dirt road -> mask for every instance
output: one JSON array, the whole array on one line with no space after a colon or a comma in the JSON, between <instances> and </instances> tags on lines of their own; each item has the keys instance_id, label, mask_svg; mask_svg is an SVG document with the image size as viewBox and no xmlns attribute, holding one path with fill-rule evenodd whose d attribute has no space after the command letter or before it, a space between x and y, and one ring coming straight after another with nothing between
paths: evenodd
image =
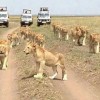
<instances>
[{"instance_id":1,"label":"dirt road","mask_svg":"<svg viewBox=\"0 0 100 100\"><path fill-rule=\"evenodd\" d=\"M19 97L17 93L18 89L17 91L18 87L17 89L16 75L16 67L17 67L14 62L15 62L15 57L13 53L13 50L11 50L9 57L8 65L8 69L6 70L0 70L0 100L19 100ZM12 33L16 28L12 28L14 29L11 29L2 35L0 35L0 37L6 39L6 37L8 33Z\"/></svg>"},{"instance_id":2,"label":"dirt road","mask_svg":"<svg viewBox=\"0 0 100 100\"><path fill-rule=\"evenodd\" d=\"M58 76L55 80L52 81L53 85L54 83L55 88L59 90L61 93L63 97L63 100L100 100L100 91L96 89L96 88L86 81L80 78L79 74L74 73L74 72L69 69L67 69L68 76L68 80L66 81L62 81L61 78L61 70L58 68L59 75ZM52 72L50 68L49 69L49 74L51 74L51 72Z\"/></svg>"}]
</instances>

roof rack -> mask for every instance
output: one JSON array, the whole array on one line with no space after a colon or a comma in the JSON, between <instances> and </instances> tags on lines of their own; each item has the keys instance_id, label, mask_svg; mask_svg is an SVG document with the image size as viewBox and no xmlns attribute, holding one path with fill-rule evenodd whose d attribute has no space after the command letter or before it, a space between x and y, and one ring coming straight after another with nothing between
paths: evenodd
<instances>
[{"instance_id":1,"label":"roof rack","mask_svg":"<svg viewBox=\"0 0 100 100\"><path fill-rule=\"evenodd\" d=\"M31 14L31 10L27 9L23 9L23 13L27 14Z\"/></svg>"},{"instance_id":2,"label":"roof rack","mask_svg":"<svg viewBox=\"0 0 100 100\"><path fill-rule=\"evenodd\" d=\"M48 8L49 7L40 7L40 11L49 11Z\"/></svg>"},{"instance_id":3,"label":"roof rack","mask_svg":"<svg viewBox=\"0 0 100 100\"><path fill-rule=\"evenodd\" d=\"M0 7L0 11L7 11L7 7Z\"/></svg>"}]
</instances>

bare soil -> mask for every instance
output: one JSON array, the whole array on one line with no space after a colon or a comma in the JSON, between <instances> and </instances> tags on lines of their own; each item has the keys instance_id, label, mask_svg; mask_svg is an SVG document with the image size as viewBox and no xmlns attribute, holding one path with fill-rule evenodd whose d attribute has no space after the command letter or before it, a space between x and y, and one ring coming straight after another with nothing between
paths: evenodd
<instances>
[{"instance_id":1,"label":"bare soil","mask_svg":"<svg viewBox=\"0 0 100 100\"><path fill-rule=\"evenodd\" d=\"M9 100L7 99L12 100L19 100L19 96L17 92L18 90L17 82L16 77L16 68L15 61L15 57L13 53L13 51L12 49L9 55L8 69L6 70L0 70L0 100ZM12 28L14 29L11 29L5 33L4 33L1 35L0 36L2 39L6 39L6 37L8 33L12 33L16 28ZM0 67L2 67L1 65Z\"/></svg>"}]
</instances>

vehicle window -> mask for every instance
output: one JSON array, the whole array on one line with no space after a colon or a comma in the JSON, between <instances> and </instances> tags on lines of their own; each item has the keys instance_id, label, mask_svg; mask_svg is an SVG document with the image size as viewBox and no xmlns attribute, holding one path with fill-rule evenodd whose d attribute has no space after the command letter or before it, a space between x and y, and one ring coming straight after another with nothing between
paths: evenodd
<instances>
[{"instance_id":1,"label":"vehicle window","mask_svg":"<svg viewBox=\"0 0 100 100\"><path fill-rule=\"evenodd\" d=\"M7 14L0 14L0 17L7 17Z\"/></svg>"}]
</instances>

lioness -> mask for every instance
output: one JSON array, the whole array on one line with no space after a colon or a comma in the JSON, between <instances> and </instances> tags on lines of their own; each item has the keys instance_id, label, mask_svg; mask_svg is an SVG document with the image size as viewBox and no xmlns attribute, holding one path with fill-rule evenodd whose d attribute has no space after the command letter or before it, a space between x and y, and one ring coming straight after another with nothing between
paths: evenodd
<instances>
[{"instance_id":1,"label":"lioness","mask_svg":"<svg viewBox=\"0 0 100 100\"><path fill-rule=\"evenodd\" d=\"M58 23L54 22L53 21L52 26L54 34L55 36L56 32L56 26L57 24Z\"/></svg>"},{"instance_id":2,"label":"lioness","mask_svg":"<svg viewBox=\"0 0 100 100\"><path fill-rule=\"evenodd\" d=\"M54 35L55 36L60 39L61 38L60 33L60 28L62 24L59 22L54 22L56 23L52 23L52 24Z\"/></svg>"},{"instance_id":3,"label":"lioness","mask_svg":"<svg viewBox=\"0 0 100 100\"><path fill-rule=\"evenodd\" d=\"M71 29L71 33L73 40L74 43L77 39L77 43L79 46L84 45L82 46L86 45L85 41L86 43L86 37L88 33L88 29L84 26L76 26L76 27ZM80 43L80 39L82 39L82 44Z\"/></svg>"},{"instance_id":4,"label":"lioness","mask_svg":"<svg viewBox=\"0 0 100 100\"><path fill-rule=\"evenodd\" d=\"M30 37L29 36L31 30L28 26L26 27L20 27L20 32L22 39L26 39Z\"/></svg>"},{"instance_id":5,"label":"lioness","mask_svg":"<svg viewBox=\"0 0 100 100\"><path fill-rule=\"evenodd\" d=\"M25 39L25 35L26 27L20 27L20 34L22 39Z\"/></svg>"},{"instance_id":6,"label":"lioness","mask_svg":"<svg viewBox=\"0 0 100 100\"><path fill-rule=\"evenodd\" d=\"M60 39L61 38L60 27L61 29L61 24L57 24L59 25L55 25L55 30L57 38Z\"/></svg>"},{"instance_id":7,"label":"lioness","mask_svg":"<svg viewBox=\"0 0 100 100\"><path fill-rule=\"evenodd\" d=\"M45 38L45 36L41 34L38 34L38 32L35 36L35 40L34 38L35 41L34 42L38 44L40 46L44 48Z\"/></svg>"},{"instance_id":8,"label":"lioness","mask_svg":"<svg viewBox=\"0 0 100 100\"><path fill-rule=\"evenodd\" d=\"M43 70L46 64L46 66L51 66L53 70L54 74L55 75L50 76L49 78L53 79L57 76L58 72L57 71L57 67L60 67L62 70L62 78L63 80L67 80L67 76L65 67L64 62L64 56L62 54L58 53L55 55L45 49L34 43L30 42L29 41L26 45L26 46L24 50L25 53L27 54L32 53L35 59L36 62L37 72L38 70L37 75L34 75L35 78L43 78L43 73L44 71Z\"/></svg>"},{"instance_id":9,"label":"lioness","mask_svg":"<svg viewBox=\"0 0 100 100\"><path fill-rule=\"evenodd\" d=\"M2 69L6 70L7 69L8 57L10 49L9 42L10 41L4 40L0 40L0 60L2 65L3 65Z\"/></svg>"},{"instance_id":10,"label":"lioness","mask_svg":"<svg viewBox=\"0 0 100 100\"><path fill-rule=\"evenodd\" d=\"M100 34L96 33L92 33L91 35L90 33L90 39L89 44L90 52L93 53L99 53L100 43Z\"/></svg>"},{"instance_id":11,"label":"lioness","mask_svg":"<svg viewBox=\"0 0 100 100\"><path fill-rule=\"evenodd\" d=\"M20 41L20 37L19 37L17 32L13 32L15 33L11 33L7 35L7 39L9 40L11 45L10 44L11 49L13 46L19 45Z\"/></svg>"},{"instance_id":12,"label":"lioness","mask_svg":"<svg viewBox=\"0 0 100 100\"><path fill-rule=\"evenodd\" d=\"M62 26L59 28L60 34L60 38L63 39L64 37L65 40L69 40L68 28L66 26Z\"/></svg>"}]
</instances>

